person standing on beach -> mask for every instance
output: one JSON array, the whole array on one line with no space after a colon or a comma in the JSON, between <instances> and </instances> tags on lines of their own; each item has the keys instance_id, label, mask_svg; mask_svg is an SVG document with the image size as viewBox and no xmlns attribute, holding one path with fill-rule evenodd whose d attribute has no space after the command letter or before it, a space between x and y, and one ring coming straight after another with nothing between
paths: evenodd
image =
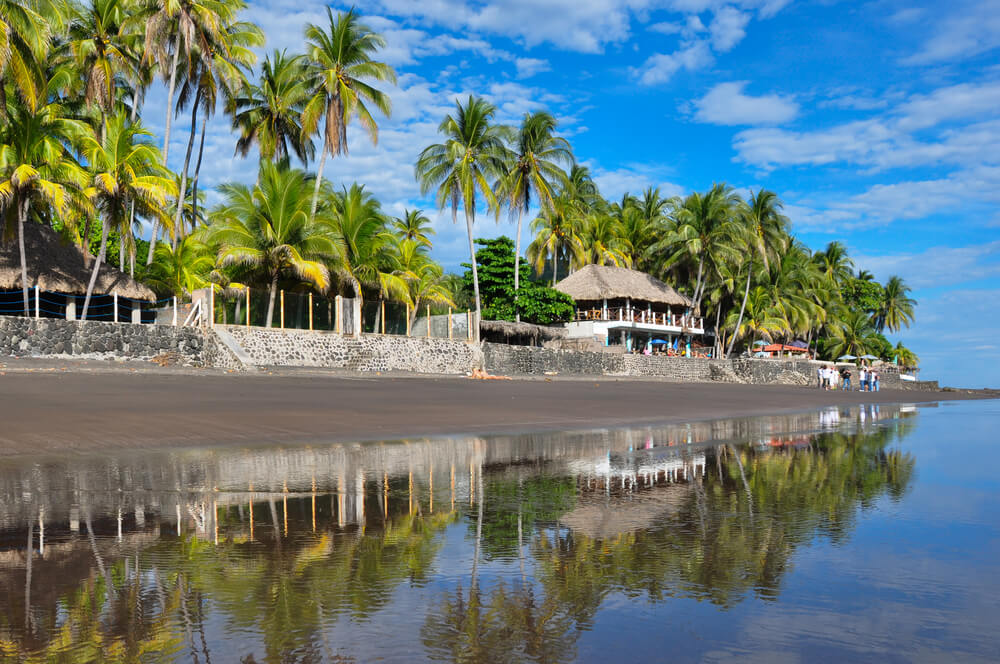
<instances>
[{"instance_id":1,"label":"person standing on beach","mask_svg":"<svg viewBox=\"0 0 1000 664\"><path fill-rule=\"evenodd\" d=\"M842 384L842 389L846 391L851 391L851 377L850 368L844 367L841 372Z\"/></svg>"},{"instance_id":2,"label":"person standing on beach","mask_svg":"<svg viewBox=\"0 0 1000 664\"><path fill-rule=\"evenodd\" d=\"M879 375L877 372L873 372L872 379L873 391L878 392L879 390Z\"/></svg>"},{"instance_id":3,"label":"person standing on beach","mask_svg":"<svg viewBox=\"0 0 1000 664\"><path fill-rule=\"evenodd\" d=\"M825 368L823 365L819 365L816 370L817 376L817 388L822 389L823 385L824 373Z\"/></svg>"},{"instance_id":4,"label":"person standing on beach","mask_svg":"<svg viewBox=\"0 0 1000 664\"><path fill-rule=\"evenodd\" d=\"M865 366L861 365L859 372L859 391L863 392L866 391L867 383L867 372Z\"/></svg>"}]
</instances>

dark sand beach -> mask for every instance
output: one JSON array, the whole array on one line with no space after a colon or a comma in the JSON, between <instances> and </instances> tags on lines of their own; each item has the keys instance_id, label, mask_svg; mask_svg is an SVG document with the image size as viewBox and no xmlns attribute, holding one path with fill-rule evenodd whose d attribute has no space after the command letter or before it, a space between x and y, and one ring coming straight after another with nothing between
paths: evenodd
<instances>
[{"instance_id":1,"label":"dark sand beach","mask_svg":"<svg viewBox=\"0 0 1000 664\"><path fill-rule=\"evenodd\" d=\"M339 374L306 370L238 374L97 362L75 363L9 361L0 370L0 456L98 451L103 449L224 446L392 439L467 433L491 433L611 427L798 411L825 406L875 402L913 402L976 398L982 395L948 392L882 391L874 394L827 392L805 387L677 383L616 378L486 381L454 377Z\"/></svg>"}]
</instances>

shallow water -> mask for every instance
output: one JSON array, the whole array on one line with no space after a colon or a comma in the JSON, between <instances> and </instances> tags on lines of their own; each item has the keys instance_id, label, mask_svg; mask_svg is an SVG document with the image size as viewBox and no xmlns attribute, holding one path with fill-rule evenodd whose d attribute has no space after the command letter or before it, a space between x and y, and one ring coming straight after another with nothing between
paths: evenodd
<instances>
[{"instance_id":1,"label":"shallow water","mask_svg":"<svg viewBox=\"0 0 1000 664\"><path fill-rule=\"evenodd\" d=\"M1000 404L994 401L922 406L886 406L630 430L253 449L213 449L0 461L0 661L368 662L373 661L560 662L749 660L754 661L996 661L1000 656L1000 464L994 447Z\"/></svg>"}]
</instances>

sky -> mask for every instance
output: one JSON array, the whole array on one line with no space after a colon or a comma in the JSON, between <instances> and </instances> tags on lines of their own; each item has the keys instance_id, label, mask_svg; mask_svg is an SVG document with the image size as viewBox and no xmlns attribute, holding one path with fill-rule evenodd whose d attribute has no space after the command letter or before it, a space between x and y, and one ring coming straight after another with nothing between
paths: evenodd
<instances>
[{"instance_id":1,"label":"sky","mask_svg":"<svg viewBox=\"0 0 1000 664\"><path fill-rule=\"evenodd\" d=\"M516 125L525 112L544 108L555 115L579 162L589 166L604 196L610 200L657 185L664 195L681 195L725 181L745 195L763 187L778 192L797 237L816 250L835 240L845 242L858 268L869 270L882 282L895 273L913 287L918 304L915 325L888 337L902 341L921 357L922 377L965 388L1000 386L1000 0L953 0L949 2L742 0L361 0L354 6L388 43L380 58L396 68L398 85L383 85L394 103L391 118L380 117L377 146L355 125L349 132L349 157L328 160L324 175L337 184L363 183L393 216L420 206L435 222L434 256L452 271L469 258L465 227L420 194L412 170L421 149L440 140L436 127L459 99L480 95L498 106L497 121ZM304 51L304 25L325 23L326 4L312 0L251 0L246 17L264 28L268 50ZM221 112L209 126L201 182L254 181L256 157L234 158L235 137ZM166 95L158 86L150 92L142 117L151 130L162 135ZM189 124L186 113L175 120L169 161L180 169ZM483 216L477 222L477 236L513 235L513 224Z\"/></svg>"}]
</instances>

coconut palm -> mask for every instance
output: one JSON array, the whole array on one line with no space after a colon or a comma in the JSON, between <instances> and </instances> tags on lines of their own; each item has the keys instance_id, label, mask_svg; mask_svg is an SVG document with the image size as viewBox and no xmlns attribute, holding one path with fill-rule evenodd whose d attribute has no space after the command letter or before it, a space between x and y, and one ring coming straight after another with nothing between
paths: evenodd
<instances>
[{"instance_id":1,"label":"coconut palm","mask_svg":"<svg viewBox=\"0 0 1000 664\"><path fill-rule=\"evenodd\" d=\"M903 345L902 342L897 342L897 344L893 350L893 353L897 361L901 366L908 367L916 367L919 362L919 357L914 352Z\"/></svg>"},{"instance_id":2,"label":"coconut palm","mask_svg":"<svg viewBox=\"0 0 1000 664\"><path fill-rule=\"evenodd\" d=\"M551 210L557 192L567 178L562 165L572 166L575 162L568 140L554 135L557 123L552 115L542 110L525 114L512 142L512 158L508 172L498 181L498 194L512 214L516 216L514 283L515 318L519 323L520 317L517 305L519 287L521 246L521 226L523 216L535 202L542 207Z\"/></svg>"},{"instance_id":3,"label":"coconut palm","mask_svg":"<svg viewBox=\"0 0 1000 664\"><path fill-rule=\"evenodd\" d=\"M537 273L542 274L545 262L551 255L552 274L550 283L554 286L558 280L558 262L561 255L571 267L583 265L586 260L586 252L582 236L584 220L579 207L574 202L562 197L555 199L553 207L547 210L543 209L541 213L530 225L536 237L528 248L528 258L532 262Z\"/></svg>"},{"instance_id":4,"label":"coconut palm","mask_svg":"<svg viewBox=\"0 0 1000 664\"><path fill-rule=\"evenodd\" d=\"M415 170L423 195L434 189L438 209L451 208L453 219L457 219L457 211L460 204L465 214L471 263L472 267L477 321L481 319L481 306L478 275L472 232L477 206L477 194L490 210L498 211L498 200L490 183L502 175L509 160L509 152L505 146L503 128L490 123L497 108L486 101L470 96L466 105L456 100L456 113L445 117L437 130L445 137L445 142L429 146L420 153ZM476 342L480 339L476 325Z\"/></svg>"},{"instance_id":5,"label":"coconut palm","mask_svg":"<svg viewBox=\"0 0 1000 664\"><path fill-rule=\"evenodd\" d=\"M669 230L646 251L650 257L659 257L663 269L669 270L675 266L690 265L688 272L693 272L695 276L692 297L694 308L698 311L707 284L709 273L715 270L715 265L733 252L738 229L734 221L741 209L742 203L730 187L723 184L716 184L706 193L692 193L682 201L674 201Z\"/></svg>"},{"instance_id":6,"label":"coconut palm","mask_svg":"<svg viewBox=\"0 0 1000 664\"><path fill-rule=\"evenodd\" d=\"M7 113L7 84L9 83L28 109L33 111L46 100L47 83L43 66L52 35L59 28L63 18L64 3L47 0L29 3L12 0L0 0L0 112Z\"/></svg>"},{"instance_id":7,"label":"coconut palm","mask_svg":"<svg viewBox=\"0 0 1000 664\"><path fill-rule=\"evenodd\" d=\"M838 287L851 279L854 266L853 260L849 257L846 246L837 240L829 243L825 249L813 255L813 259L827 278ZM866 281L870 274L860 270L857 277Z\"/></svg>"},{"instance_id":8,"label":"coconut palm","mask_svg":"<svg viewBox=\"0 0 1000 664\"><path fill-rule=\"evenodd\" d=\"M205 287L210 283L209 276L213 270L216 261L209 248L193 236L189 235L180 239L175 248L165 244L157 246L153 264L145 272L145 282L157 291L170 293L177 296L189 296L193 290Z\"/></svg>"},{"instance_id":9,"label":"coconut palm","mask_svg":"<svg viewBox=\"0 0 1000 664\"><path fill-rule=\"evenodd\" d=\"M588 167L575 163L571 168L567 177L563 183L563 188L559 195L578 204L586 211L594 210L606 205L591 175Z\"/></svg>"},{"instance_id":10,"label":"coconut palm","mask_svg":"<svg viewBox=\"0 0 1000 664\"><path fill-rule=\"evenodd\" d=\"M838 325L832 328L832 337L829 352L831 356L836 357L846 354L861 356L867 353L872 347L872 342L876 332L869 318L864 312L853 311L848 313Z\"/></svg>"},{"instance_id":11,"label":"coconut palm","mask_svg":"<svg viewBox=\"0 0 1000 664\"><path fill-rule=\"evenodd\" d=\"M747 276L740 316L742 318L750 288L754 260L759 259L766 270L772 257L784 251L788 243L788 228L790 224L788 218L781 214L783 204L774 192L762 189L755 194L751 193L751 198L747 205L741 207L740 228L747 252ZM726 353L731 354L736 338L735 334ZM740 328L739 318L735 330Z\"/></svg>"},{"instance_id":12,"label":"coconut palm","mask_svg":"<svg viewBox=\"0 0 1000 664\"><path fill-rule=\"evenodd\" d=\"M210 223L205 232L205 242L219 248L217 260L221 267L239 266L254 274L269 285L269 298L266 325L271 327L279 279L291 277L307 282L321 292L326 291L331 283L325 261L337 253L327 220L313 220L309 214L309 187L312 181L302 171L288 168L287 164L262 161L257 184L253 186L231 183L218 187L225 201L210 213Z\"/></svg>"},{"instance_id":13,"label":"coconut palm","mask_svg":"<svg viewBox=\"0 0 1000 664\"><path fill-rule=\"evenodd\" d=\"M28 268L24 240L24 226L33 210L41 203L47 203L58 216L67 211L72 197L66 189L79 189L85 181L85 175L69 148L78 144L91 130L86 124L66 117L63 106L56 103L45 104L36 110L23 101L9 99L6 111L7 122L0 126L0 201L3 213L0 240L6 240L15 222L19 245L21 276L25 315L29 313L29 287Z\"/></svg>"},{"instance_id":14,"label":"coconut palm","mask_svg":"<svg viewBox=\"0 0 1000 664\"><path fill-rule=\"evenodd\" d=\"M629 253L630 246L625 238L621 223L616 217L610 214L594 212L590 214L586 219L581 236L581 241L584 249L585 257L584 262L600 265L607 265L631 267L632 263Z\"/></svg>"},{"instance_id":15,"label":"coconut palm","mask_svg":"<svg viewBox=\"0 0 1000 664\"><path fill-rule=\"evenodd\" d=\"M306 61L303 55L288 56L284 50L276 51L266 57L262 65L259 81L245 88L235 101L233 127L241 133L236 145L236 153L246 157L253 145L257 146L260 157L269 160L287 159L292 153L305 165L313 156L315 151L313 140L303 132L301 119L309 93L306 77Z\"/></svg>"},{"instance_id":16,"label":"coconut palm","mask_svg":"<svg viewBox=\"0 0 1000 664\"><path fill-rule=\"evenodd\" d=\"M430 219L419 209L411 210L405 209L403 216L392 220L392 226L402 239L413 240L418 246L429 248L432 244L429 236L437 234L432 227Z\"/></svg>"},{"instance_id":17,"label":"coconut palm","mask_svg":"<svg viewBox=\"0 0 1000 664\"><path fill-rule=\"evenodd\" d=\"M101 243L88 286L82 314L85 320L100 267L105 259L109 232L113 229L120 233L130 230L129 206L134 202L139 213L151 218L169 222L165 209L168 197L176 192L176 187L169 171L163 166L160 151L148 140L153 135L137 123L130 123L123 112L105 120L100 140L92 135L84 137L81 152L89 170L90 183L85 192L102 217Z\"/></svg>"},{"instance_id":18,"label":"coconut palm","mask_svg":"<svg viewBox=\"0 0 1000 664\"><path fill-rule=\"evenodd\" d=\"M393 235L387 230L387 220L381 211L379 202L362 186L355 183L330 197L329 204L335 249L331 266L338 276L350 284L355 298L363 302L365 288L376 290L381 296L407 301L407 289L405 280L397 273L392 248Z\"/></svg>"},{"instance_id":19,"label":"coconut palm","mask_svg":"<svg viewBox=\"0 0 1000 664\"><path fill-rule=\"evenodd\" d=\"M739 314L735 311L731 311L725 323L726 328L731 330L732 337L729 354L734 341L751 337L750 344L757 339L772 341L776 336L790 332L788 322L773 301L770 294L764 286L754 287L746 298L745 305Z\"/></svg>"},{"instance_id":20,"label":"coconut palm","mask_svg":"<svg viewBox=\"0 0 1000 664\"><path fill-rule=\"evenodd\" d=\"M86 103L106 114L111 113L118 100L118 90L121 85L134 77L134 72L138 66L137 54L130 48L131 38L126 29L129 13L133 9L126 0L91 0L77 8L76 13L68 26L67 39L63 49L72 60L85 86L83 97Z\"/></svg>"},{"instance_id":21,"label":"coconut palm","mask_svg":"<svg viewBox=\"0 0 1000 664\"><path fill-rule=\"evenodd\" d=\"M908 295L911 290L899 276L892 275L883 287L883 296L873 318L873 322L877 331L881 333L886 328L893 332L911 324L914 318L914 310L917 302Z\"/></svg>"},{"instance_id":22,"label":"coconut palm","mask_svg":"<svg viewBox=\"0 0 1000 664\"><path fill-rule=\"evenodd\" d=\"M426 255L424 245L413 239L401 238L396 241L396 275L402 278L406 285L406 300L410 307L410 318L407 329L411 329L421 305L428 304L455 307L456 303L444 276L442 268Z\"/></svg>"},{"instance_id":23,"label":"coconut palm","mask_svg":"<svg viewBox=\"0 0 1000 664\"><path fill-rule=\"evenodd\" d=\"M327 7L328 28L308 23L305 33L310 70L309 85L313 93L301 118L305 135L313 135L323 119L321 154L317 172L312 208L315 215L326 157L348 154L347 127L355 116L377 145L378 127L366 103L371 104L387 117L391 114L391 101L386 93L372 86L371 81L396 83L396 73L390 65L372 59L373 55L385 46L385 39L360 22L353 9L345 13L340 12L336 15Z\"/></svg>"},{"instance_id":24,"label":"coconut palm","mask_svg":"<svg viewBox=\"0 0 1000 664\"><path fill-rule=\"evenodd\" d=\"M628 245L630 262L640 271L648 271L651 267L651 261L648 250L662 238L667 231L667 213L671 206L671 199L663 198L658 187L649 187L643 193L642 198L629 197L629 203L625 208L621 217L623 236Z\"/></svg>"}]
</instances>

